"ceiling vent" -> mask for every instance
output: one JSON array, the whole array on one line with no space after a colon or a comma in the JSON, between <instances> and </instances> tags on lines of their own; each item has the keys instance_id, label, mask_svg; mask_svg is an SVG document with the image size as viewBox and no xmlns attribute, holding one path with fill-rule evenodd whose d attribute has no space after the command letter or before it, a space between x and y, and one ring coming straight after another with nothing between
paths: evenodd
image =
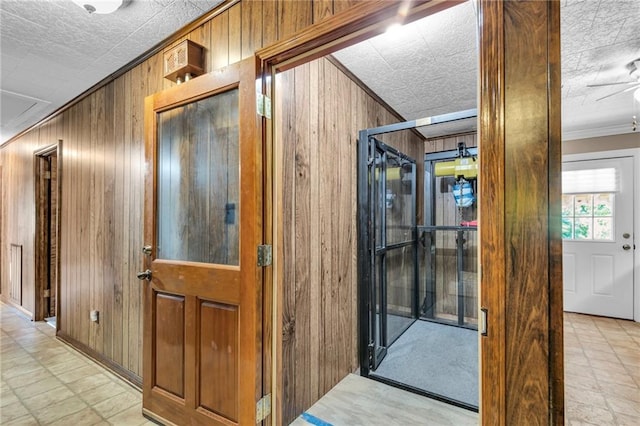
<instances>
[{"instance_id":1,"label":"ceiling vent","mask_svg":"<svg viewBox=\"0 0 640 426\"><path fill-rule=\"evenodd\" d=\"M190 78L198 76L204 73L203 60L204 47L189 40L185 40L164 53L164 77L179 84L184 81L188 81Z\"/></svg>"},{"instance_id":2,"label":"ceiling vent","mask_svg":"<svg viewBox=\"0 0 640 426\"><path fill-rule=\"evenodd\" d=\"M4 90L0 90L0 120L0 124L4 140L4 135L17 132L22 126L26 122L33 119L44 108L51 103L48 101L12 92Z\"/></svg>"}]
</instances>

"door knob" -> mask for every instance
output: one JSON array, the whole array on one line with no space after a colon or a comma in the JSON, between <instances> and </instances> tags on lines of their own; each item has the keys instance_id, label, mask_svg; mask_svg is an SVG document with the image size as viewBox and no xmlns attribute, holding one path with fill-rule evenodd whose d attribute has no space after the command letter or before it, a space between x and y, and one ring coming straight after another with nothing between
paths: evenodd
<instances>
[{"instance_id":1,"label":"door knob","mask_svg":"<svg viewBox=\"0 0 640 426\"><path fill-rule=\"evenodd\" d=\"M630 250L631 248L632 247L628 244L625 244L621 247L625 250Z\"/></svg>"},{"instance_id":2,"label":"door knob","mask_svg":"<svg viewBox=\"0 0 640 426\"><path fill-rule=\"evenodd\" d=\"M152 273L150 269L145 270L145 271L137 273L137 278L140 280L145 280L150 281L152 277Z\"/></svg>"},{"instance_id":3,"label":"door knob","mask_svg":"<svg viewBox=\"0 0 640 426\"><path fill-rule=\"evenodd\" d=\"M151 255L152 249L153 248L149 245L147 245L142 248L142 252L146 255Z\"/></svg>"}]
</instances>

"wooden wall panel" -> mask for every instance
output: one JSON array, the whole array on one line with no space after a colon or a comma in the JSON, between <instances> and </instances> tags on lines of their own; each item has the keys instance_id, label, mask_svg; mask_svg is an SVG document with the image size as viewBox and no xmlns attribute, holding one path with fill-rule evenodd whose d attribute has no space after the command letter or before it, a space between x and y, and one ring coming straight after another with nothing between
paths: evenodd
<instances>
[{"instance_id":1,"label":"wooden wall panel","mask_svg":"<svg viewBox=\"0 0 640 426\"><path fill-rule=\"evenodd\" d=\"M22 309L30 313L34 308L34 243L35 221L33 152L63 139L61 158L60 271L61 292L58 296L61 308L58 318L61 337L102 359L139 385L142 372L141 327L142 321L141 286L134 274L142 267L142 212L144 159L143 154L143 102L145 96L176 85L163 77L162 51L90 94L65 110L0 149L0 164L3 169L2 249L0 253L2 266L9 263L9 243L22 244L24 268ZM356 1L324 0L301 2L292 0L262 1L240 1L172 43L188 38L204 45L206 69L210 71L253 55L256 50L351 6ZM336 286L324 297L342 299L355 296L351 291L340 293L342 287ZM3 301L8 293L8 268L1 268L0 275ZM341 373L330 369L316 388L324 388ZM336 320L335 331L353 336L355 329L350 324L342 330ZM100 312L99 323L89 322L89 312L92 308ZM347 358L347 350L340 356L337 346L328 360ZM344 277L352 272L353 266L342 265ZM314 232L320 232L320 216L315 219ZM315 329L312 339L319 339L323 330ZM351 363L355 362L355 348L349 348ZM353 313L342 311L342 318L349 318ZM319 308L313 308L316 317L322 314ZM321 298L321 293L312 293L310 297ZM319 270L321 265L315 261L312 267Z\"/></svg>"},{"instance_id":2,"label":"wooden wall panel","mask_svg":"<svg viewBox=\"0 0 640 426\"><path fill-rule=\"evenodd\" d=\"M313 23L313 12L314 2L308 1L280 1L274 2L277 6L277 13L278 17L277 24L277 39L281 40L289 37L296 32L307 27Z\"/></svg>"},{"instance_id":3,"label":"wooden wall panel","mask_svg":"<svg viewBox=\"0 0 640 426\"><path fill-rule=\"evenodd\" d=\"M3 269L7 268L4 262L3 252L5 251L4 246L5 231L3 226L4 220L5 215L6 215L4 206L6 206L8 201L5 197L5 194L3 182L3 176L2 155L0 151L0 299L3 293L2 283Z\"/></svg>"},{"instance_id":4,"label":"wooden wall panel","mask_svg":"<svg viewBox=\"0 0 640 426\"><path fill-rule=\"evenodd\" d=\"M10 246L10 253L9 268L10 272L9 279L9 301L20 306L22 305L23 272L23 266L22 245L12 244Z\"/></svg>"},{"instance_id":5,"label":"wooden wall panel","mask_svg":"<svg viewBox=\"0 0 640 426\"><path fill-rule=\"evenodd\" d=\"M276 143L283 159L278 165L283 185L282 206L277 208L282 211L284 235L283 324L283 424L289 422L311 405L347 374L357 369L356 232L355 214L356 202L356 151L358 130L399 121L387 110L374 100L327 59L320 59L278 74L276 82L276 114L280 138ZM411 132L385 137L388 143L417 159L423 157L424 142Z\"/></svg>"},{"instance_id":6,"label":"wooden wall panel","mask_svg":"<svg viewBox=\"0 0 640 426\"><path fill-rule=\"evenodd\" d=\"M241 53L242 59L249 57L262 46L262 19L256 19L257 16L263 17L263 2L259 1L245 1L240 4L241 10Z\"/></svg>"},{"instance_id":7,"label":"wooden wall panel","mask_svg":"<svg viewBox=\"0 0 640 426\"><path fill-rule=\"evenodd\" d=\"M1 221L3 229L1 242L2 246L0 263L4 266L0 272L0 282L2 286L2 297L4 301L9 301L9 280L10 244L22 245L23 268L22 273L22 299L19 308L29 315L34 314L35 304L35 168L35 159L34 152L57 141L61 128L60 123L63 121L59 118L50 121L48 125L36 129L20 138L20 143L5 144L0 150L0 165L3 169L3 186L0 191L3 195L2 206L0 212L3 216ZM46 140L41 142L41 132Z\"/></svg>"},{"instance_id":8,"label":"wooden wall panel","mask_svg":"<svg viewBox=\"0 0 640 426\"><path fill-rule=\"evenodd\" d=\"M104 153L105 149L105 89L103 88L94 93L91 98L92 105L91 110L91 152L94 168L91 174L92 208L90 218L90 235L94 237L91 242L90 253L90 265L93 265L92 270L90 293L90 304L93 309L98 309L104 316L103 299L104 265L102 261L105 257L104 237L105 233L105 201L106 195L104 191L105 173ZM91 330L88 344L98 352L102 352L104 347L103 332L103 327L93 324Z\"/></svg>"}]
</instances>

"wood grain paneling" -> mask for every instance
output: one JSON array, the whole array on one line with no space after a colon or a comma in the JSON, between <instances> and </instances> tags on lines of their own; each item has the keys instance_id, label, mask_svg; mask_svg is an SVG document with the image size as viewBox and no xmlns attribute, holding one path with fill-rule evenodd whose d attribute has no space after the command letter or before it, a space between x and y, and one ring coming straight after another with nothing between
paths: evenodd
<instances>
[{"instance_id":1,"label":"wood grain paneling","mask_svg":"<svg viewBox=\"0 0 640 426\"><path fill-rule=\"evenodd\" d=\"M558 106L560 102L558 65L559 45L559 2L503 2L481 1L484 30L481 37L480 153L481 196L480 201L480 253L483 270L481 281L481 304L488 309L488 334L481 339L482 375L482 424L563 424L562 373L562 304L559 290L562 286L559 223L560 129ZM551 327L560 328L558 332L551 331Z\"/></svg>"},{"instance_id":2,"label":"wood grain paneling","mask_svg":"<svg viewBox=\"0 0 640 426\"><path fill-rule=\"evenodd\" d=\"M527 123L548 123L548 85L547 43L531 44L531 40L547 41L547 27L539 24L540 17L545 18L548 6L543 2L523 2L517 7L505 6L505 79L508 88L505 94L505 174L510 177L504 183L506 224L505 241L507 247L506 266L506 316L510 319L506 334L507 370L507 395L519 395L519 400L507 397L506 417L514 422L520 423L530 420L532 412L549 412L549 291L548 287L549 273L548 232L549 186L547 173L530 173L521 166L526 163L530 170L548 170L549 128ZM523 351L521 347L523 341L527 342L527 350Z\"/></svg>"},{"instance_id":3,"label":"wood grain paneling","mask_svg":"<svg viewBox=\"0 0 640 426\"><path fill-rule=\"evenodd\" d=\"M493 265L489 268L483 268L480 280L480 294L481 306L492 310L487 317L487 329L491 331L481 338L480 355L481 374L480 387L481 402L480 413L483 424L501 426L508 424L505 418L506 396L505 372L506 368L505 357L506 322L504 305L505 301L504 285L495 285L505 282L505 251L503 246L505 221L505 192L498 187L505 179L503 170L504 152L504 59L503 2L481 1L480 6L482 13L484 30L480 32L479 47L480 51L479 66L480 71L479 126L478 132L480 151L479 175L480 193L492 195L481 197L479 201L479 223L480 265ZM491 226L483 225L491 222Z\"/></svg>"},{"instance_id":4,"label":"wood grain paneling","mask_svg":"<svg viewBox=\"0 0 640 426\"><path fill-rule=\"evenodd\" d=\"M378 103L327 59L319 59L278 74L276 81L276 111L280 138L275 141L282 158L275 170L280 170L282 182L282 206L275 206L282 214L284 234L283 257L295 261L285 261L282 285L283 301L282 348L283 402L283 424L291 421L349 373L357 369L356 264L356 235L355 220L356 198L355 182L357 133L360 129L397 122L397 118L382 105ZM422 158L425 144L411 132L403 132L395 135L385 135L385 142L415 158Z\"/></svg>"},{"instance_id":5,"label":"wood grain paneling","mask_svg":"<svg viewBox=\"0 0 640 426\"><path fill-rule=\"evenodd\" d=\"M10 269L9 282L9 301L10 301L18 306L22 306L23 267L22 245L10 244L10 254L9 271Z\"/></svg>"},{"instance_id":6,"label":"wood grain paneling","mask_svg":"<svg viewBox=\"0 0 640 426\"><path fill-rule=\"evenodd\" d=\"M185 376L183 367L185 354L185 297L156 293L155 310L156 315L155 342L156 361L154 382L156 386L179 397L184 398L184 390Z\"/></svg>"},{"instance_id":7,"label":"wood grain paneling","mask_svg":"<svg viewBox=\"0 0 640 426\"><path fill-rule=\"evenodd\" d=\"M560 9L557 4L551 3L548 7L547 27L548 47L548 53L547 57L549 78L548 118L549 132L548 160L549 194L548 230L549 234L549 274L550 278L549 287L549 341L550 349L549 358L550 390L551 418L553 422L563 423L565 418L564 377L564 329L563 306L563 265L561 225L562 187L562 156L563 148L561 132L561 92Z\"/></svg>"},{"instance_id":8,"label":"wood grain paneling","mask_svg":"<svg viewBox=\"0 0 640 426\"><path fill-rule=\"evenodd\" d=\"M2 237L0 281L4 301L9 297L9 243L23 245L23 310L33 313L35 300L34 249L35 220L33 151L64 139L61 159L63 171L61 178L59 327L62 335L109 361L139 384L142 370L140 285L134 274L142 266L142 177L144 169L142 132L143 98L173 84L162 77L162 54L161 50L33 129L0 148L0 165L2 169ZM310 95L318 101L308 106L309 128L308 147L300 147L302 171L308 170L295 197L308 197L308 214L303 207L295 208L293 197L286 202L300 217L292 217L287 233L306 220L310 230L299 235L310 235L309 248L286 252L293 257L297 252L311 255L308 272L299 266L301 276L308 274L308 287L290 302L309 306L309 348L310 366L295 366L296 310L285 316L285 361L295 372L285 371L285 387L311 386L293 406L301 408L323 394L337 378L356 365L356 311L340 310L339 305L349 299L355 307L355 254L352 249L355 229L355 211L333 223L328 219L347 199L343 192L355 195L355 168L350 164L350 185L336 185L334 173L347 173L345 162L355 151L353 139L346 145L334 137L343 126L370 127L390 122L376 112L379 108L355 85L343 85L349 88L350 114L341 125L327 120L333 112L323 108L335 94L326 93L319 81L334 81L324 64L309 65ZM484 218L491 217L491 226L483 231L483 266L483 281L495 286L495 291L482 296L482 301L492 307L489 319L491 346L483 346L483 362L491 380L483 381L483 403L486 415L505 413L505 288L495 283L505 283L505 196L494 184L504 180L504 169L498 168L505 157L504 138L504 26L503 2L487 1L483 3L483 29L481 37L481 86L484 97L480 112L483 146L483 191L492 196L483 197ZM242 58L312 23L329 21L332 13L347 17L342 23L344 31L360 17L351 7L356 2L337 0L315 0L306 6L290 0L240 2L198 27L183 37L196 39L205 46L207 72L236 60L238 47ZM545 30L551 39L558 36L552 19L541 25L544 13L537 9L531 22L514 13L509 13L509 38L530 34L519 26L530 24L536 37ZM555 374L548 379L558 383L558 316L551 316L555 338L548 350L555 354ZM352 336L353 342L346 348L324 343L326 338ZM559 147L549 148L549 183L558 185L552 174ZM553 276L558 276L557 242L551 242ZM541 305L535 304L533 317L521 317L516 329L539 317ZM88 311L94 308L101 312L100 323L88 323ZM557 110L559 101L555 94L543 107ZM309 32L295 46L308 46L315 33ZM531 276L517 295L531 295ZM367 2L371 8L391 8L391 2ZM550 16L557 20L556 2L546 2ZM548 45L546 41L526 45L523 51ZM509 2L511 8L530 7L529 2ZM512 236L532 229L511 227ZM221 35L226 47L218 46L213 34ZM549 301L557 308L559 296L556 291ZM335 256L333 249L347 250L343 258ZM351 317L350 325L341 328L340 320ZM290 133L293 139L298 123L292 121ZM433 9L447 7L441 2L432 1ZM510 66L519 69L521 59L513 59ZM561 412L561 400L556 400L554 411ZM549 58L557 58L555 47L550 49ZM556 383L555 398L559 398L561 385ZM289 176L294 183L297 164ZM536 347L537 356L544 351L544 345ZM290 165L291 153L287 150L284 154ZM296 382L295 374L303 374L305 378ZM350 234L341 228L350 223ZM551 67L551 76L557 75L557 68ZM512 369L513 380L521 376ZM375 22L375 15L362 26ZM344 214L355 206L345 206ZM289 408L289 418L297 409ZM555 204L552 194L547 202ZM346 358L348 365L338 366ZM513 414L522 414L513 406ZM297 274L295 267L287 274ZM534 332L525 337L537 338ZM558 122L548 121L555 128Z\"/></svg>"},{"instance_id":9,"label":"wood grain paneling","mask_svg":"<svg viewBox=\"0 0 640 426\"><path fill-rule=\"evenodd\" d=\"M57 323L66 338L123 367L121 372L140 385L142 370L142 303L142 287L134 275L142 266L142 218L144 158L143 127L143 97L176 84L163 78L162 55L162 51L150 56L50 119L35 127L0 149L0 162L4 171L2 190L7 203L3 202L1 264L9 265L9 242L23 245L23 309L31 314L34 310L35 289L33 236L35 232L34 175L33 152L64 139L61 160L65 168L61 177L60 254L60 271L61 291L58 297L61 308ZM352 1L301 2L286 0L237 2L168 44L167 48L187 37L205 46L205 67L207 72L250 56L258 49L356 3ZM0 269L3 298L8 299L9 269ZM90 323L88 312L93 309L100 311L100 323ZM323 13L313 14L313 9L322 9Z\"/></svg>"},{"instance_id":10,"label":"wood grain paneling","mask_svg":"<svg viewBox=\"0 0 640 426\"><path fill-rule=\"evenodd\" d=\"M2 159L2 155L0 155L0 298L2 297L3 289L2 285L3 269L5 268L3 263L4 259L3 255L4 247L4 239L5 231L3 226L5 214L4 206L8 203L4 196L5 193L3 183L3 168L1 163Z\"/></svg>"}]
</instances>

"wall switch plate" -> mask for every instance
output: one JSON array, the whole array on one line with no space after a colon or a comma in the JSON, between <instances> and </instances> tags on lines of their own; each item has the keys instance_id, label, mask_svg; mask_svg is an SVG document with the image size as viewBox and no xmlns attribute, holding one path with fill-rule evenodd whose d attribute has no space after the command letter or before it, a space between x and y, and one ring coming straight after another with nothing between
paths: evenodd
<instances>
[{"instance_id":1,"label":"wall switch plate","mask_svg":"<svg viewBox=\"0 0 640 426\"><path fill-rule=\"evenodd\" d=\"M95 310L91 310L90 313L90 320L97 323L99 320L99 311Z\"/></svg>"}]
</instances>

